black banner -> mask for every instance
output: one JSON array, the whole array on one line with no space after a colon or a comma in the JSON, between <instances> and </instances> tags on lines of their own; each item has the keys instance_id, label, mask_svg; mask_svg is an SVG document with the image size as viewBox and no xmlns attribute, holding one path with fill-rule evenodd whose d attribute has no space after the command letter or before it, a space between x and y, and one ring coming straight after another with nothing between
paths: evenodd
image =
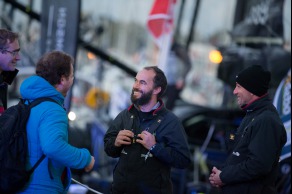
<instances>
[{"instance_id":1,"label":"black banner","mask_svg":"<svg viewBox=\"0 0 292 194\"><path fill-rule=\"evenodd\" d=\"M67 0L43 0L42 4L41 25L41 54L54 50L58 50L63 51L67 53L76 58L77 47L78 35L78 31L80 16L80 0L70 0L70 2ZM65 102L65 107L68 112L70 108L71 90L70 90L67 95Z\"/></svg>"},{"instance_id":2,"label":"black banner","mask_svg":"<svg viewBox=\"0 0 292 194\"><path fill-rule=\"evenodd\" d=\"M247 13L245 16L243 21L236 25L232 33L233 37L278 37L283 38L283 6L284 0L249 0L249 8Z\"/></svg>"}]
</instances>

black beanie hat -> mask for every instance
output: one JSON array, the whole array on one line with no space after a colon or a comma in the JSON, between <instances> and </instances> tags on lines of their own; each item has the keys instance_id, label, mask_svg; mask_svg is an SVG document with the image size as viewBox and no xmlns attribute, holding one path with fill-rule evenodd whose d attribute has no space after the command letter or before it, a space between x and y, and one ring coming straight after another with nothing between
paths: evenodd
<instances>
[{"instance_id":1,"label":"black beanie hat","mask_svg":"<svg viewBox=\"0 0 292 194\"><path fill-rule=\"evenodd\" d=\"M265 71L260 65L252 65L240 72L236 77L236 82L253 94L257 96L261 96L268 92L269 85L271 78L271 74L269 71Z\"/></svg>"}]
</instances>

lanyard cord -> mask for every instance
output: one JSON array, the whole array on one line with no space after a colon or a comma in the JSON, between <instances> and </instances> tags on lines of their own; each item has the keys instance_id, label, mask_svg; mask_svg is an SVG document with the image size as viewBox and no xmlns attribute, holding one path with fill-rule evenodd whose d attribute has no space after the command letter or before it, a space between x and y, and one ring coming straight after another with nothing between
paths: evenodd
<instances>
[{"instance_id":1,"label":"lanyard cord","mask_svg":"<svg viewBox=\"0 0 292 194\"><path fill-rule=\"evenodd\" d=\"M102 193L101 193L91 188L86 185L83 184L72 178L71 179L72 181L86 188L92 192L98 194L104 194Z\"/></svg>"}]
</instances>

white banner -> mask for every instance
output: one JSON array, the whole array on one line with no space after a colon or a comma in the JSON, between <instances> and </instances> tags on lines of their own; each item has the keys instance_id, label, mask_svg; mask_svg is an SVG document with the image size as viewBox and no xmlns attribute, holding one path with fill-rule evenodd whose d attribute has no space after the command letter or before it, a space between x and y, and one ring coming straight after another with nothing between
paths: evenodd
<instances>
[{"instance_id":1,"label":"white banner","mask_svg":"<svg viewBox=\"0 0 292 194\"><path fill-rule=\"evenodd\" d=\"M282 151L281 155L280 160L283 160L289 157L291 157L291 69L290 69L287 75L281 82L278 88L274 97L274 101L273 102L279 113L281 119L285 127L287 134L287 141Z\"/></svg>"}]
</instances>

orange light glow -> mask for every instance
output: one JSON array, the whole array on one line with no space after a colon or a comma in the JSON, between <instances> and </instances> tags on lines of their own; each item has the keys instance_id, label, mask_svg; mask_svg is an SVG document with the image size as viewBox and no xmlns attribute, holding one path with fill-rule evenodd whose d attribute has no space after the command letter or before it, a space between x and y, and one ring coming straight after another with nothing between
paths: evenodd
<instances>
[{"instance_id":1,"label":"orange light glow","mask_svg":"<svg viewBox=\"0 0 292 194\"><path fill-rule=\"evenodd\" d=\"M87 54L88 59L92 59L90 60L96 59L96 57L93 53L89 52Z\"/></svg>"},{"instance_id":2,"label":"orange light glow","mask_svg":"<svg viewBox=\"0 0 292 194\"><path fill-rule=\"evenodd\" d=\"M209 54L209 60L214 63L218 64L221 63L223 58L221 54L218 50L212 50Z\"/></svg>"}]
</instances>

